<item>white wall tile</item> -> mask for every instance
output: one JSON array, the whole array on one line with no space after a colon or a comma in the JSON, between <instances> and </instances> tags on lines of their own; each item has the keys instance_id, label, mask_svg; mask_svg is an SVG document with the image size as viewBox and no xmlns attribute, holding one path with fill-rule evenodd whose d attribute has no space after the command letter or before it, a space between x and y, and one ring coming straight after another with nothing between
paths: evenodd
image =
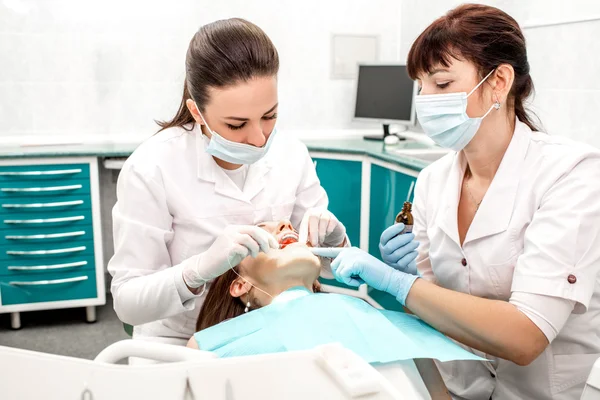
<instances>
[{"instance_id":1,"label":"white wall tile","mask_svg":"<svg viewBox=\"0 0 600 400\"><path fill-rule=\"evenodd\" d=\"M34 99L33 89L31 85L19 83L0 83L0 96L2 100L2 106L0 106L0 119L4 131L8 134L17 134L20 132L33 132L33 126L32 102Z\"/></svg>"},{"instance_id":2,"label":"white wall tile","mask_svg":"<svg viewBox=\"0 0 600 400\"><path fill-rule=\"evenodd\" d=\"M190 39L201 25L217 19L236 17L247 18L263 28L278 48L281 62L280 81L281 127L291 129L338 129L361 125L351 121L354 82L349 80L332 80L330 76L330 41L333 33L374 34L380 38L380 58L384 61L399 62L401 2L394 0L352 0L288 2L266 0L259 3L236 0L223 2L187 0L177 1L105 0L101 2L84 2L76 0L10 0L30 5L21 11L9 9L0 1L0 47L2 57L13 60L0 68L0 82L29 82L42 99L55 99L35 108L41 115L35 119L35 128L46 133L61 121L62 129L80 134L101 133L153 134L156 128L153 120L170 118L179 105L184 74L185 56ZM19 132L29 128L19 119L10 121L11 130ZM66 97L53 92L57 86L66 90ZM0 108L9 100L4 96L0 96Z\"/></svg>"},{"instance_id":3,"label":"white wall tile","mask_svg":"<svg viewBox=\"0 0 600 400\"><path fill-rule=\"evenodd\" d=\"M563 136L582 141L600 147L600 126L597 122L597 116L600 109L600 90L583 91L579 90L548 90L538 89L533 103L532 108L540 118L545 129L548 133Z\"/></svg>"},{"instance_id":4,"label":"white wall tile","mask_svg":"<svg viewBox=\"0 0 600 400\"><path fill-rule=\"evenodd\" d=\"M29 35L12 33L0 33L0 47L2 50L2 64L0 78L0 82L25 82L29 80L33 50L33 44Z\"/></svg>"},{"instance_id":5,"label":"white wall tile","mask_svg":"<svg viewBox=\"0 0 600 400\"><path fill-rule=\"evenodd\" d=\"M39 132L46 133L50 132L55 133L60 133L64 131L65 120L68 118L73 102L73 100L69 94L69 85L65 83L43 82L31 87L35 88L31 102L31 114L33 118L33 127L35 132ZM61 113L56 111L61 109Z\"/></svg>"},{"instance_id":6,"label":"white wall tile","mask_svg":"<svg viewBox=\"0 0 600 400\"><path fill-rule=\"evenodd\" d=\"M525 31L528 47L528 54L531 67L531 73L538 87L546 89L579 89L583 90L600 89L600 79L596 79L599 70L600 52L600 21L537 28Z\"/></svg>"},{"instance_id":7,"label":"white wall tile","mask_svg":"<svg viewBox=\"0 0 600 400\"><path fill-rule=\"evenodd\" d=\"M537 112L543 125L550 133L562 135L584 141L600 147L600 127L595 120L600 108L600 80L596 79L600 62L600 22L590 22L535 28L524 28L532 77L537 93L532 102L532 109ZM574 2L558 0L492 0L481 2L502 9L515 18L519 24L525 27L534 23L555 22L600 16L600 2L593 0L585 0ZM435 19L463 1L434 0L425 2L417 0L403 0L402 8L401 58L405 58L415 38Z\"/></svg>"},{"instance_id":8,"label":"white wall tile","mask_svg":"<svg viewBox=\"0 0 600 400\"><path fill-rule=\"evenodd\" d=\"M80 136L89 133L94 133L93 128L97 119L95 116L99 114L96 104L92 99L91 90L91 84L86 84L81 82L77 82L69 85L68 95L71 100L68 115L65 119L65 130L67 134Z\"/></svg>"}]
</instances>

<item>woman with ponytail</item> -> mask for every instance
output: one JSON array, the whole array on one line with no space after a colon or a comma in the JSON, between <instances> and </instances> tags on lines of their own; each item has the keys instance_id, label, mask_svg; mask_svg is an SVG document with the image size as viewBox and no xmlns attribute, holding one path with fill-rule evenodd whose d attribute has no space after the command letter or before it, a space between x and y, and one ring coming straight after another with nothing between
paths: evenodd
<instances>
[{"instance_id":1,"label":"woman with ponytail","mask_svg":"<svg viewBox=\"0 0 600 400\"><path fill-rule=\"evenodd\" d=\"M113 277L111 288L116 313L123 322L134 325L133 338L185 345L194 332L199 311L213 280L230 270L248 256L254 257L280 247L274 237L255 225L263 221L287 219L301 232L301 240L316 246L346 246L345 227L327 210L328 198L317 177L314 165L303 143L276 131L278 108L277 75L279 68L278 52L269 38L259 27L245 20L235 18L213 22L201 27L191 40L185 61L186 73L182 98L177 113L171 120L160 122L160 131L140 146L125 163L117 184L117 203L113 211L115 253L107 268Z\"/></svg>"}]
</instances>

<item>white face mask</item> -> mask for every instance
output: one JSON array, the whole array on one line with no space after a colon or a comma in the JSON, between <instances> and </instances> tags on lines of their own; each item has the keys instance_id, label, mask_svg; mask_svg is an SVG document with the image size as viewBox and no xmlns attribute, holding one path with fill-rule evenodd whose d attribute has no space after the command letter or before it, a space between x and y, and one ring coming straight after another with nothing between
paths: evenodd
<instances>
[{"instance_id":1,"label":"white face mask","mask_svg":"<svg viewBox=\"0 0 600 400\"><path fill-rule=\"evenodd\" d=\"M230 163L237 164L252 164L258 161L266 155L276 134L276 130L274 127L263 148L241 143L233 142L224 138L210 128L201 113L200 115L211 135L210 143L206 149L207 153L217 158Z\"/></svg>"},{"instance_id":2,"label":"white face mask","mask_svg":"<svg viewBox=\"0 0 600 400\"><path fill-rule=\"evenodd\" d=\"M494 103L490 108L482 117L475 118L471 118L466 114L467 104L467 98L496 70L492 70L479 84L468 93L463 92L443 94L423 95L416 96L415 105L418 120L426 134L440 146L446 148L458 151L462 150L472 139L478 130L483 119L494 109L500 109L500 102Z\"/></svg>"}]
</instances>

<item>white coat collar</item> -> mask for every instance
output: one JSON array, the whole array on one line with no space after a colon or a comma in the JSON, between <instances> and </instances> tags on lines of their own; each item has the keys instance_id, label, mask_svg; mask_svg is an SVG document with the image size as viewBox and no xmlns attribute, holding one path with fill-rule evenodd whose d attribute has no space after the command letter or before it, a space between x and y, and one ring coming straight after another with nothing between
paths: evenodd
<instances>
[{"instance_id":1,"label":"white coat collar","mask_svg":"<svg viewBox=\"0 0 600 400\"><path fill-rule=\"evenodd\" d=\"M467 233L463 246L469 242L505 231L509 224L513 211L516 195L520 181L521 171L530 141L531 131L529 127L517 119L513 136L494 178L484 197ZM455 155L442 196L440 212L436 221L437 225L460 247L460 242L458 234L457 217L458 206L464 174L466 169L466 161L461 151Z\"/></svg>"},{"instance_id":2,"label":"white coat collar","mask_svg":"<svg viewBox=\"0 0 600 400\"><path fill-rule=\"evenodd\" d=\"M218 165L212 156L206 152L206 148L210 140L204 136L198 124L196 124L192 132L196 137L197 157L198 161L197 170L197 175L200 180L215 183L215 192L229 197L249 202L259 193L265 188L267 181L265 177L271 168L273 161L273 151L275 146L271 146L271 148L265 157L253 164L249 166L248 172L244 186L243 191L238 188Z\"/></svg>"}]
</instances>

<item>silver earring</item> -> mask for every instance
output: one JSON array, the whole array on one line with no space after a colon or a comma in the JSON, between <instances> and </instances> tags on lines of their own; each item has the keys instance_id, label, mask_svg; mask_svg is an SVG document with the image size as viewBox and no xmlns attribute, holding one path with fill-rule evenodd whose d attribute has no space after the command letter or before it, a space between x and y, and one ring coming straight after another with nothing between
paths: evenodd
<instances>
[{"instance_id":1,"label":"silver earring","mask_svg":"<svg viewBox=\"0 0 600 400\"><path fill-rule=\"evenodd\" d=\"M497 95L494 92L495 101L493 105L494 109L498 110L498 108L499 110L501 105L500 103Z\"/></svg>"},{"instance_id":2,"label":"silver earring","mask_svg":"<svg viewBox=\"0 0 600 400\"><path fill-rule=\"evenodd\" d=\"M249 300L249 296L248 295L248 300L246 304L246 306L244 310L244 313L247 313L249 310L251 306L251 304Z\"/></svg>"}]
</instances>

